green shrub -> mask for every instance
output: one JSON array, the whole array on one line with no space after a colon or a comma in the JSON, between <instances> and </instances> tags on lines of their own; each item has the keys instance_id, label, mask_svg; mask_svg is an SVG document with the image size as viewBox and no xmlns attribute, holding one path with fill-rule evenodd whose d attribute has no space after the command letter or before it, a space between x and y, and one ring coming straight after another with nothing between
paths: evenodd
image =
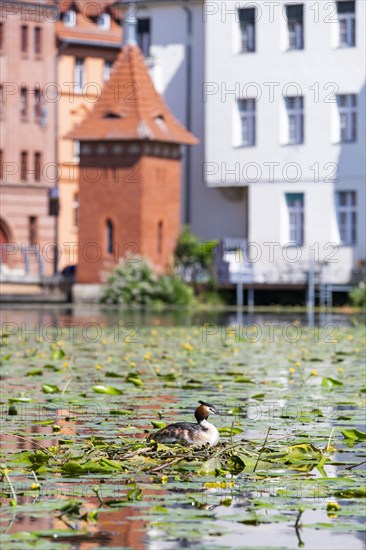
<instances>
[{"instance_id":1,"label":"green shrub","mask_svg":"<svg viewBox=\"0 0 366 550\"><path fill-rule=\"evenodd\" d=\"M366 281L363 281L356 287L350 292L349 296L351 300L352 305L356 307L365 307L366 305Z\"/></svg>"},{"instance_id":2,"label":"green shrub","mask_svg":"<svg viewBox=\"0 0 366 550\"><path fill-rule=\"evenodd\" d=\"M190 305L193 301L193 292L191 288L180 279L178 275L160 275L155 273L147 261L141 258L136 258L137 261L131 262L127 262L120 264L109 277L105 288L102 295L101 302L109 304L131 304L147 306L156 306L164 304L175 305Z\"/></svg>"},{"instance_id":3,"label":"green shrub","mask_svg":"<svg viewBox=\"0 0 366 550\"><path fill-rule=\"evenodd\" d=\"M217 241L203 242L195 235L191 231L190 226L184 226L180 234L175 251L175 265L185 281L194 282L208 282L211 276L212 261L213 257L212 253L214 248L217 244Z\"/></svg>"}]
</instances>

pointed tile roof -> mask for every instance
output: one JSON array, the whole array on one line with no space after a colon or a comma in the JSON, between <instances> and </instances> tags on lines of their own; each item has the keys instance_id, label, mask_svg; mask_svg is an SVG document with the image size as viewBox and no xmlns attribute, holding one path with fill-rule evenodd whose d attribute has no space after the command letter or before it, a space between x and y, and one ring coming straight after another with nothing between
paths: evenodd
<instances>
[{"instance_id":1,"label":"pointed tile roof","mask_svg":"<svg viewBox=\"0 0 366 550\"><path fill-rule=\"evenodd\" d=\"M86 117L67 137L82 141L109 140L149 140L163 142L186 144L194 144L198 141L171 113L164 100L156 90L148 72L142 53L136 45L128 44L120 52L113 66L110 78L103 89L101 96L90 113Z\"/></svg>"}]
</instances>

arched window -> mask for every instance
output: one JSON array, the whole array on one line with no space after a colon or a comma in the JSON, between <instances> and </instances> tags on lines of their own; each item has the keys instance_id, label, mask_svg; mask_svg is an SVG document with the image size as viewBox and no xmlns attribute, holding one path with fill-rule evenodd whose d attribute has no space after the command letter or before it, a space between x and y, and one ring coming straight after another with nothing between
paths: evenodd
<instances>
[{"instance_id":1,"label":"arched window","mask_svg":"<svg viewBox=\"0 0 366 550\"><path fill-rule=\"evenodd\" d=\"M106 250L107 254L113 254L114 246L114 225L113 223L110 219L106 221Z\"/></svg>"},{"instance_id":2,"label":"arched window","mask_svg":"<svg viewBox=\"0 0 366 550\"><path fill-rule=\"evenodd\" d=\"M157 231L157 250L158 254L162 254L163 242L163 222L161 221L158 222Z\"/></svg>"}]
</instances>

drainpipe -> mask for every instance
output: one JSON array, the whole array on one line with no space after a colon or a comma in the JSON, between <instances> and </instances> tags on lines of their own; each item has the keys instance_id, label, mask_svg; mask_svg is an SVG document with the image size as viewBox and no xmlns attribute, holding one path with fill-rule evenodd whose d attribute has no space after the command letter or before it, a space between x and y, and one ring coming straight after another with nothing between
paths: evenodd
<instances>
[{"instance_id":1,"label":"drainpipe","mask_svg":"<svg viewBox=\"0 0 366 550\"><path fill-rule=\"evenodd\" d=\"M183 5L183 10L185 11L187 18L186 57L186 103L185 107L186 113L186 127L190 132L192 129L192 119L191 106L192 100L191 96L192 86L192 50L193 28L193 23L192 10L187 5ZM191 224L191 148L186 146L185 179L184 208L184 224ZM186 4L189 0L185 0Z\"/></svg>"},{"instance_id":2,"label":"drainpipe","mask_svg":"<svg viewBox=\"0 0 366 550\"><path fill-rule=\"evenodd\" d=\"M136 7L135 2L129 2L127 9L127 16L124 20L123 25L123 45L137 45L137 28Z\"/></svg>"},{"instance_id":3,"label":"drainpipe","mask_svg":"<svg viewBox=\"0 0 366 550\"><path fill-rule=\"evenodd\" d=\"M54 253L54 264L53 268L54 276L56 276L58 271L58 247L59 233L58 229L59 199L58 165L58 101L55 101L55 110L54 115L55 119L54 123L55 145L55 165L56 175L54 187L54 191L56 204L56 210L54 216L54 225L55 223L54 232L55 236ZM57 86L58 80L58 67L60 52L56 42L56 49L55 72L55 83Z\"/></svg>"},{"instance_id":4,"label":"drainpipe","mask_svg":"<svg viewBox=\"0 0 366 550\"><path fill-rule=\"evenodd\" d=\"M54 215L55 221L54 233L55 237L54 254L54 263L53 267L54 275L57 275L59 260L58 255L59 233L58 229L59 215L59 203L60 199L59 194L58 166L59 162L58 147L59 143L58 142L59 138L58 133L59 129L58 118L58 101L55 101L54 108L55 108L54 115L55 119L54 124L54 134L55 150L54 154L55 158L55 166L56 174L54 187L51 192L56 204L56 210ZM59 45L56 42L55 76L54 76L55 84L58 84L58 65L61 56L67 48L68 44L63 43Z\"/></svg>"}]
</instances>

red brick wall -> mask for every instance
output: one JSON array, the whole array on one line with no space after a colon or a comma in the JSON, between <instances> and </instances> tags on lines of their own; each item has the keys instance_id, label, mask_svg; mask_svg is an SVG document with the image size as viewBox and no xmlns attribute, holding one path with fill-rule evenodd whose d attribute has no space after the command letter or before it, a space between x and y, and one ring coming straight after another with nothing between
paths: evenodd
<instances>
[{"instance_id":1,"label":"red brick wall","mask_svg":"<svg viewBox=\"0 0 366 550\"><path fill-rule=\"evenodd\" d=\"M172 257L180 227L180 160L176 158L164 158L140 155L143 145L123 145L125 153L121 154L113 154L113 144L93 145L82 143L80 169L79 212L79 240L78 283L96 283L105 280L103 274L111 270L122 257L132 259L138 255L144 256L160 271L168 269L172 262ZM112 220L115 230L114 253L108 254L106 250L106 220ZM162 221L162 240L161 253L158 249L158 223ZM127 153L129 146L140 148L140 153ZM168 146L168 150L176 152L178 148ZM90 149L85 154L85 144Z\"/></svg>"}]
</instances>

